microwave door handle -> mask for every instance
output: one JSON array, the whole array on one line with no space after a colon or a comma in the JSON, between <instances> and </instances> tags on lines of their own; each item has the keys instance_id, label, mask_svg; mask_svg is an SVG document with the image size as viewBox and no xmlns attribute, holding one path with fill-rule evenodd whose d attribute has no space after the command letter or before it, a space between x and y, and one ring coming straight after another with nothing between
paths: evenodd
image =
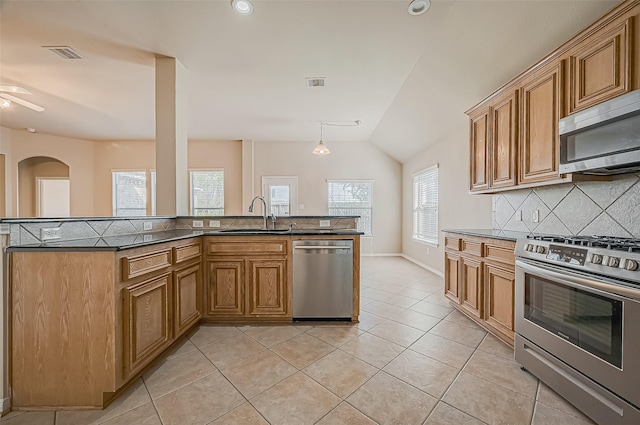
<instances>
[{"instance_id":1,"label":"microwave door handle","mask_svg":"<svg viewBox=\"0 0 640 425\"><path fill-rule=\"evenodd\" d=\"M574 288L581 289L590 292L600 292L604 295L608 296L612 293L621 296L637 300L640 300L640 290L620 285L611 284L604 281L596 280L581 276L567 269L563 269L560 271L555 270L540 264L533 264L518 258L516 261L516 267L525 271L529 271L532 274L558 282Z\"/></svg>"}]
</instances>

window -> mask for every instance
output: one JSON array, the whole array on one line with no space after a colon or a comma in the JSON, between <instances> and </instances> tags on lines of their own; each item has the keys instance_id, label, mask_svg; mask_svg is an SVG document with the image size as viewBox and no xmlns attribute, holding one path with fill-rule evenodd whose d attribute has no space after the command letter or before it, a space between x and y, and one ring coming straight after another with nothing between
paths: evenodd
<instances>
[{"instance_id":1,"label":"window","mask_svg":"<svg viewBox=\"0 0 640 425\"><path fill-rule=\"evenodd\" d=\"M438 164L434 166L418 172L413 175L413 238L418 241L424 242L429 244L438 245Z\"/></svg>"},{"instance_id":2,"label":"window","mask_svg":"<svg viewBox=\"0 0 640 425\"><path fill-rule=\"evenodd\" d=\"M364 232L365 236L372 236L372 212L373 190L373 181L351 180L344 180L342 181L328 181L328 193L329 215L345 216L350 215L355 215L360 216L358 223L358 230Z\"/></svg>"},{"instance_id":3,"label":"window","mask_svg":"<svg viewBox=\"0 0 640 425\"><path fill-rule=\"evenodd\" d=\"M297 213L297 176L263 176L262 180L263 186L263 193L268 209L267 214L273 214L276 216L289 216Z\"/></svg>"},{"instance_id":4,"label":"window","mask_svg":"<svg viewBox=\"0 0 640 425\"><path fill-rule=\"evenodd\" d=\"M190 193L191 215L196 216L220 216L224 215L224 170L201 170L197 171L190 171Z\"/></svg>"},{"instance_id":5,"label":"window","mask_svg":"<svg viewBox=\"0 0 640 425\"><path fill-rule=\"evenodd\" d=\"M147 206L147 194L146 171L112 171L112 207L114 216L146 216Z\"/></svg>"}]
</instances>

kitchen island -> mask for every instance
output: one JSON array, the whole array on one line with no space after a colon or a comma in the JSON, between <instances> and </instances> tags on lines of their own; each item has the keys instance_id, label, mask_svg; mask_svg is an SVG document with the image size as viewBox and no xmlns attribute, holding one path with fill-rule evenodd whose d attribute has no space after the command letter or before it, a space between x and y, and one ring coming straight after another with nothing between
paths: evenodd
<instances>
[{"instance_id":1,"label":"kitchen island","mask_svg":"<svg viewBox=\"0 0 640 425\"><path fill-rule=\"evenodd\" d=\"M347 229L302 229L267 231L260 229L233 229L196 231L184 229L142 234L123 235L13 246L7 249L11 257L11 340L12 408L17 409L52 408L102 408L183 335L202 321L217 322L292 322L292 241L299 239L345 239L353 241L353 309L351 320L357 322L359 311L359 232Z\"/></svg>"}]
</instances>

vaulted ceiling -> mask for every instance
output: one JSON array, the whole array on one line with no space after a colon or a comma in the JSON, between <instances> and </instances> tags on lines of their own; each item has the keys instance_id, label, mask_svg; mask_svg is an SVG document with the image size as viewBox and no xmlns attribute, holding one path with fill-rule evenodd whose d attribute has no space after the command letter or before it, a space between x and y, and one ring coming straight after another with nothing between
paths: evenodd
<instances>
[{"instance_id":1,"label":"vaulted ceiling","mask_svg":"<svg viewBox=\"0 0 640 425\"><path fill-rule=\"evenodd\" d=\"M236 14L227 0L125 1L29 1L3 0L0 4L0 84L25 87L34 94L21 97L46 108L40 113L16 105L0 111L0 125L14 129L36 128L39 132L89 140L116 140L153 139L155 130L154 67L156 55L175 57L187 68L189 139L251 139L259 141L318 141L321 121L363 121L359 127L325 127L325 142L369 141L402 162L445 136L464 111L616 5L619 0L563 1L516 0L500 1L469 1L435 0L425 15L412 16L407 13L408 0L371 1L293 0L254 0L255 10L249 17ZM41 46L70 46L84 58L66 61ZM326 87L305 87L305 77L326 77Z\"/></svg>"}]
</instances>

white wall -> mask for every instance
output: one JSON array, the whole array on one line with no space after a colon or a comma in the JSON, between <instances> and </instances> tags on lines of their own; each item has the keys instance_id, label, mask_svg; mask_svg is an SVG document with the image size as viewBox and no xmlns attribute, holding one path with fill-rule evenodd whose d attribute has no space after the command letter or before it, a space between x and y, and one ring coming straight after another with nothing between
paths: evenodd
<instances>
[{"instance_id":1,"label":"white wall","mask_svg":"<svg viewBox=\"0 0 640 425\"><path fill-rule=\"evenodd\" d=\"M401 253L401 216L402 194L401 190L402 178L401 164L377 148L367 143L327 143L332 154L325 156L316 156L311 153L317 143L293 142L254 142L254 184L256 195L261 194L262 176L298 176L298 203L305 206L304 210L299 210L297 215L328 215L328 189L327 180L348 179L374 179L373 220L373 238L362 238L363 252L382 253Z\"/></svg>"},{"instance_id":2,"label":"white wall","mask_svg":"<svg viewBox=\"0 0 640 425\"><path fill-rule=\"evenodd\" d=\"M444 258L443 234L439 235L439 246L435 248L413 240L412 235L413 206L412 201L412 174L437 163L439 163L439 229L492 229L492 215L491 211L492 201L491 195L468 195L469 175L469 151L467 117L461 113L458 126L448 132L447 137L438 143L430 147L403 164L403 172L402 231L403 239L402 252L416 260L438 271L443 272Z\"/></svg>"}]
</instances>

